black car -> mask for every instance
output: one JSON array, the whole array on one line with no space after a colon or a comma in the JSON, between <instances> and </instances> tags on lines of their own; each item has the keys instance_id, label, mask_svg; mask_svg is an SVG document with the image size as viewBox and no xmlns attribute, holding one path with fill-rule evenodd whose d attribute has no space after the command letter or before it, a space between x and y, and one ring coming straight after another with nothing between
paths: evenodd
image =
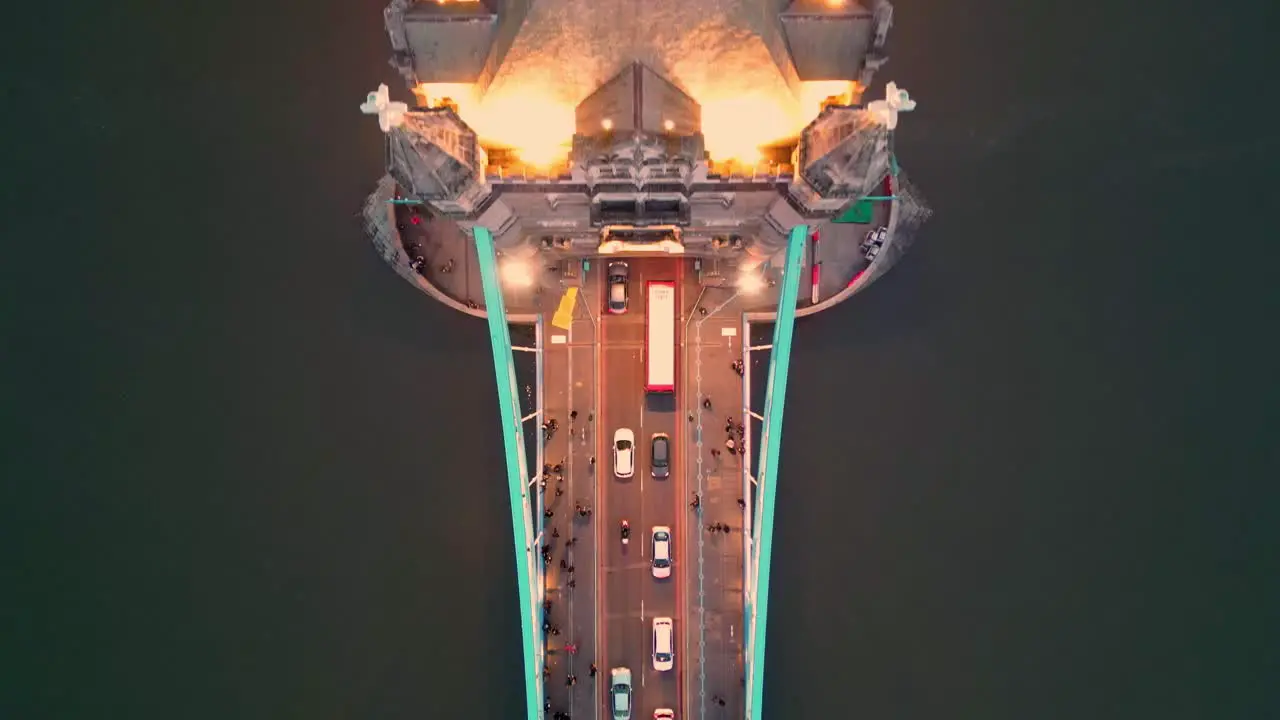
<instances>
[{"instance_id":1,"label":"black car","mask_svg":"<svg viewBox=\"0 0 1280 720\"><path fill-rule=\"evenodd\" d=\"M627 288L629 273L629 268L626 262L613 262L608 266L607 309L612 314L622 314L626 312L628 303L628 292Z\"/></svg>"},{"instance_id":2,"label":"black car","mask_svg":"<svg viewBox=\"0 0 1280 720\"><path fill-rule=\"evenodd\" d=\"M669 477L670 465L670 440L666 434L656 434L652 437L651 448L651 472L653 477L657 479L664 479Z\"/></svg>"}]
</instances>

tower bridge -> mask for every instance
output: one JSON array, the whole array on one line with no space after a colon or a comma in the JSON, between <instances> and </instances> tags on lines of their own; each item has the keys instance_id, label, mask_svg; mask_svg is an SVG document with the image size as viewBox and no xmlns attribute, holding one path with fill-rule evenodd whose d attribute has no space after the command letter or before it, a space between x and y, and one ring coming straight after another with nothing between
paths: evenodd
<instances>
[{"instance_id":1,"label":"tower bridge","mask_svg":"<svg viewBox=\"0 0 1280 720\"><path fill-rule=\"evenodd\" d=\"M395 66L413 92L413 102L395 102L384 85L361 106L385 132L387 172L365 205L365 222L377 249L398 274L437 300L488 323L510 494L527 718L762 718L773 528L782 432L794 323L865 290L902 256L931 212L897 164L892 140L899 113L915 108L907 93L890 83L883 98L863 103L862 90L882 63L893 8L886 2L742 0L739 9L785 86L799 96L808 82L845 81L850 92L827 101L794 136L771 145L750 161L717 159L696 91L630 36L609 77L577 100L562 154L539 166L469 124L467 108L432 98L423 85L458 82L482 98L502 77L517 75L523 37L551 17L572 23L573 0L393 1L385 13ZM531 379L517 379L516 353L533 358ZM753 384L763 384L763 406L752 405ZM513 343L512 327L532 339ZM672 370L674 386L654 378ZM770 326L771 342L752 341Z\"/></svg>"}]
</instances>

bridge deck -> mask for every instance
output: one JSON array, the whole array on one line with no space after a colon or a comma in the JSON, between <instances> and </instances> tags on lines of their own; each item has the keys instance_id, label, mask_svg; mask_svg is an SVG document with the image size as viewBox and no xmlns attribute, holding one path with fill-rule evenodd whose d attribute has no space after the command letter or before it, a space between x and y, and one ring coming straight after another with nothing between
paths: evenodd
<instances>
[{"instance_id":1,"label":"bridge deck","mask_svg":"<svg viewBox=\"0 0 1280 720\"><path fill-rule=\"evenodd\" d=\"M673 708L678 718L740 718L743 712L743 560L742 455L730 455L725 446L727 418L742 422L742 381L731 365L741 354L741 304L731 288L701 288L690 260L667 258L630 258L630 307L624 315L604 313L604 262L596 260L584 275L570 329L545 325L543 378L546 417L557 419L559 428L546 444L546 464L563 466L563 483L553 475L547 486L546 502L554 514L546 520L553 557L547 573L549 620L561 633L549 636L548 692L552 712L563 711L577 718L607 717L608 669L625 665L634 673L633 718L647 720L657 708ZM645 282L671 279L678 284L677 371L681 377L674 397L647 397L644 391ZM676 669L662 673L653 668L651 630L653 617L673 617L676 630ZM650 531L657 524L673 528L674 573L665 581L652 577ZM637 437L636 475L626 480L613 474L611 444L615 429L629 427ZM660 481L651 476L650 441L654 432L672 437L672 477ZM548 291L541 302L547 320L560 299ZM632 541L624 548L618 530L623 518L632 526ZM589 519L574 514L577 502L593 508ZM599 668L594 682L588 672L592 662ZM567 642L577 645L576 655L565 652ZM695 492L699 493L699 508L690 507ZM728 532L707 529L722 524Z\"/></svg>"}]
</instances>

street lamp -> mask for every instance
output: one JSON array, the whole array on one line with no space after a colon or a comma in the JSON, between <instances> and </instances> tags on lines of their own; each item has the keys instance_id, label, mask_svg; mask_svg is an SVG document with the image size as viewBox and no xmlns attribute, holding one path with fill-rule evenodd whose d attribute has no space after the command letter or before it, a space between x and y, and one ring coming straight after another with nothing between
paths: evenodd
<instances>
[{"instance_id":1,"label":"street lamp","mask_svg":"<svg viewBox=\"0 0 1280 720\"><path fill-rule=\"evenodd\" d=\"M753 294L758 292L766 286L766 282L759 272L751 271L744 271L739 274L737 281L737 286L740 292L747 294Z\"/></svg>"},{"instance_id":2,"label":"street lamp","mask_svg":"<svg viewBox=\"0 0 1280 720\"><path fill-rule=\"evenodd\" d=\"M503 261L500 267L501 278L506 285L513 288L527 288L533 284L533 278L528 262L520 259L508 258Z\"/></svg>"}]
</instances>

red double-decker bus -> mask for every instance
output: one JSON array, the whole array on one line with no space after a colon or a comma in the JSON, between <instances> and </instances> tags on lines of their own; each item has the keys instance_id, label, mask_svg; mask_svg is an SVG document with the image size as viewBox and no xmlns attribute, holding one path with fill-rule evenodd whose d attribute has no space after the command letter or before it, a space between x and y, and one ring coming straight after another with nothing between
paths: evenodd
<instances>
[{"instance_id":1,"label":"red double-decker bus","mask_svg":"<svg viewBox=\"0 0 1280 720\"><path fill-rule=\"evenodd\" d=\"M675 349L676 295L674 281L652 281L647 284L646 329L645 355L646 359L646 391L653 393L673 393L675 388Z\"/></svg>"}]
</instances>

